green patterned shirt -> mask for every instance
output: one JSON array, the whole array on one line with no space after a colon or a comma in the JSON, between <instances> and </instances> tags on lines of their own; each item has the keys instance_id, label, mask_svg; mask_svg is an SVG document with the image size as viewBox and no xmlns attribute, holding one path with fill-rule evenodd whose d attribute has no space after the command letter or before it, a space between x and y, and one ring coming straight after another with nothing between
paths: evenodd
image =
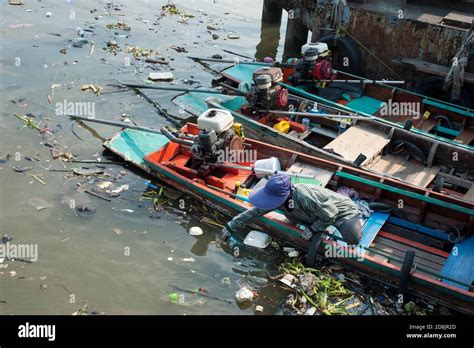
<instances>
[{"instance_id":1,"label":"green patterned shirt","mask_svg":"<svg viewBox=\"0 0 474 348\"><path fill-rule=\"evenodd\" d=\"M333 225L337 227L343 222L359 214L359 210L350 198L346 197L328 189L316 185L308 184L292 184L293 193L292 200L293 209L290 210L283 206L274 210L279 210L290 220L296 224L302 224L311 228L312 232L325 231L329 226ZM233 231L237 231L246 225L252 219L264 215L270 211L253 207L233 218L233 220L228 223L228 227Z\"/></svg>"}]
</instances>

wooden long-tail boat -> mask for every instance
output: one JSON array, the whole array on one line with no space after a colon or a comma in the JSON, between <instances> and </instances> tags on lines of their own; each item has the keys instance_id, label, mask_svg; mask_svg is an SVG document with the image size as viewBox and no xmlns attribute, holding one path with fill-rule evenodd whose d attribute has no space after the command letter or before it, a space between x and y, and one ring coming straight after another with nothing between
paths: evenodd
<instances>
[{"instance_id":1,"label":"wooden long-tail boat","mask_svg":"<svg viewBox=\"0 0 474 348\"><path fill-rule=\"evenodd\" d=\"M451 198L428 190L362 170L245 137L243 150L253 151L258 159L278 157L283 171L313 178L308 182L334 190L345 187L356 190L362 199L383 204L385 212L375 211L365 219L362 239L356 250L357 257L341 257L341 255L353 255L354 250L339 239L336 233L325 235L320 246L320 254L330 260L352 268L392 285L400 286L402 294L407 290L461 311L474 313L474 294L472 290L474 258L474 205ZM265 178L258 179L253 171L245 167L253 163L237 161L226 166L194 160L193 141L201 132L197 125L189 123L170 136L170 130L162 129L165 135L130 129L124 129L104 143L104 147L142 170L171 185L195 196L207 204L218 208L232 216L249 208L249 204L239 189L251 190L265 183ZM302 231L276 211L255 220L256 225L289 244L307 251L310 244L301 238ZM297 177L292 179L299 183L302 179Z\"/></svg>"},{"instance_id":2,"label":"wooden long-tail boat","mask_svg":"<svg viewBox=\"0 0 474 348\"><path fill-rule=\"evenodd\" d=\"M378 122L386 123L399 127L405 127L410 126L412 132L432 138L441 142L445 142L469 149L474 150L474 109L439 100L379 81L370 80L341 71L333 71L327 75L325 80L319 80L314 77L307 79L295 77L298 73L295 64L281 64L285 79L279 84L286 88L292 93L328 105L341 107L353 113L366 116L375 116ZM262 69L265 63L242 62L221 71L224 78L239 83L244 82L251 83L253 74L257 70ZM397 113L393 114L389 107L397 106Z\"/></svg>"},{"instance_id":3,"label":"wooden long-tail boat","mask_svg":"<svg viewBox=\"0 0 474 348\"><path fill-rule=\"evenodd\" d=\"M192 92L173 97L173 102L196 117L210 107L220 107L232 111L235 120L243 125L247 135L251 138L346 165L356 165L368 171L375 172L389 178L393 178L464 200L474 201L474 152L468 149L425 137L400 127L396 127L389 123L376 122L372 119L361 116L356 120L348 121L346 131L340 133L341 119L319 117L312 119L310 127L306 129L299 127L302 117L294 118L290 123L296 129L288 133L281 132L274 128L275 124L288 117L264 112L253 113L249 111L249 103L245 97ZM318 112L324 114L337 114L354 118L354 114L339 107L317 103ZM295 105L297 111L302 99L289 94L289 105ZM316 105L310 101L312 109Z\"/></svg>"}]
</instances>

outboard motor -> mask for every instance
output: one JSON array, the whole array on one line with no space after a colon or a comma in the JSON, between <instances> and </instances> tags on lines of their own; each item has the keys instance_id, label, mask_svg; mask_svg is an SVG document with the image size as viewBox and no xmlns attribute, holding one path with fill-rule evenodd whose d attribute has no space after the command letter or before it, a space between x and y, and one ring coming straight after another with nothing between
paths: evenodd
<instances>
[{"instance_id":1,"label":"outboard motor","mask_svg":"<svg viewBox=\"0 0 474 348\"><path fill-rule=\"evenodd\" d=\"M283 81L283 73L280 68L270 67L257 70L253 74L254 86L253 90L249 93L247 98L249 103L253 108L274 109L283 109L288 105L289 91L276 83Z\"/></svg>"},{"instance_id":2,"label":"outboard motor","mask_svg":"<svg viewBox=\"0 0 474 348\"><path fill-rule=\"evenodd\" d=\"M216 162L221 154L225 153L226 147L230 151L238 151L243 149L243 143L242 139L234 130L234 119L232 115L229 111L220 109L209 109L198 117L197 122L201 133L195 137L191 150L194 158L203 161Z\"/></svg>"},{"instance_id":3,"label":"outboard motor","mask_svg":"<svg viewBox=\"0 0 474 348\"><path fill-rule=\"evenodd\" d=\"M332 68L332 63L328 58L330 52L326 43L311 43L303 46L302 49L302 54L303 58L299 60L296 65L296 71L294 75L290 77L290 82L297 83L303 80L323 80L330 79L333 73Z\"/></svg>"}]
</instances>

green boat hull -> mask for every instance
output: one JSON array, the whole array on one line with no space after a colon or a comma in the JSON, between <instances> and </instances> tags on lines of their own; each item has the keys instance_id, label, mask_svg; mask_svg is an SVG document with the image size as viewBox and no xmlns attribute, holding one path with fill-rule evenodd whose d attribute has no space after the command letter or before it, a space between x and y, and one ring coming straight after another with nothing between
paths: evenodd
<instances>
[{"instance_id":1,"label":"green boat hull","mask_svg":"<svg viewBox=\"0 0 474 348\"><path fill-rule=\"evenodd\" d=\"M364 96L360 96L356 101L349 103L350 107L339 104L327 99L318 96L308 92L308 86L302 85L297 87L284 83L279 84L288 89L290 93L294 94L325 105L336 107L361 116L372 117L377 110L377 102L382 104L382 101ZM223 71L223 75L227 77L231 77L233 81L244 81L250 83L252 82L254 72L262 68L261 66L243 64L239 64L231 67ZM474 118L474 110L457 107L456 105L439 101L396 87L390 86L391 89L396 89L423 97L425 102L431 103L450 111L456 112L470 118ZM416 134L428 137L435 140L470 150L474 150L474 146L470 146L466 144L462 144L451 139L427 132L413 127L410 131ZM376 117L374 121L402 129L404 125L400 123L392 122L384 118Z\"/></svg>"}]
</instances>

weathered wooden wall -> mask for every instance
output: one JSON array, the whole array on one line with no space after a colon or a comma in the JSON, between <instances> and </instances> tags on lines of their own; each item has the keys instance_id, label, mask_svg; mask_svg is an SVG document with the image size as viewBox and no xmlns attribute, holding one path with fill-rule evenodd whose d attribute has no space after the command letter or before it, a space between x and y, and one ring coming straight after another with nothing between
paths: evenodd
<instances>
[{"instance_id":1,"label":"weathered wooden wall","mask_svg":"<svg viewBox=\"0 0 474 348\"><path fill-rule=\"evenodd\" d=\"M429 22L429 17L426 21L407 18L401 20L394 14L373 11L361 8L357 5L351 5L344 8L341 25L350 35L371 51L373 55L362 49L362 55L364 63L363 74L369 77L381 77L388 76L393 77L393 73L372 55L376 56L394 70L406 80L413 80L421 78L425 74L413 72L413 69L393 62L405 58L414 58L449 67L452 58L457 52L465 35L466 31L458 28L449 27ZM313 32L313 41L330 31L332 23L332 12L333 8L332 1L322 0L282 0L283 8L298 18L306 28ZM474 71L474 64L472 64L467 71Z\"/></svg>"}]
</instances>

